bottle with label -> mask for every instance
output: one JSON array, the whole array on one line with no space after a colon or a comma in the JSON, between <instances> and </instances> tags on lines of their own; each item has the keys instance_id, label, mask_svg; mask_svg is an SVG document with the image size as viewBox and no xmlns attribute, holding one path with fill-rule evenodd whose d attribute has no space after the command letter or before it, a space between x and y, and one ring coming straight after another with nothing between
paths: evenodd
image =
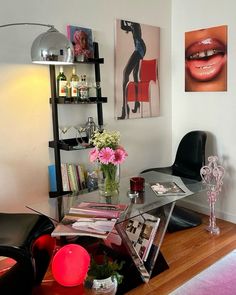
<instances>
[{"instance_id":1,"label":"bottle with label","mask_svg":"<svg viewBox=\"0 0 236 295\"><path fill-rule=\"evenodd\" d=\"M79 96L82 101L87 101L89 97L89 88L87 82L86 75L81 75L81 81L79 91Z\"/></svg>"},{"instance_id":2,"label":"bottle with label","mask_svg":"<svg viewBox=\"0 0 236 295\"><path fill-rule=\"evenodd\" d=\"M58 97L66 97L67 81L67 79L63 71L63 67L61 65L60 67L60 71L57 77L57 93Z\"/></svg>"},{"instance_id":3,"label":"bottle with label","mask_svg":"<svg viewBox=\"0 0 236 295\"><path fill-rule=\"evenodd\" d=\"M73 97L77 97L78 95L78 88L79 78L75 71L75 67L73 67L72 70L72 74L70 79L71 91L71 96Z\"/></svg>"}]
</instances>

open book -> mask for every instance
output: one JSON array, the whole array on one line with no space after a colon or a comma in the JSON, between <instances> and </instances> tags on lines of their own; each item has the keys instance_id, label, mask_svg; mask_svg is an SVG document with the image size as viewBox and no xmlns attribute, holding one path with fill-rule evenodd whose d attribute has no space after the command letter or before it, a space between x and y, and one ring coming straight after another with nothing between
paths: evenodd
<instances>
[{"instance_id":1,"label":"open book","mask_svg":"<svg viewBox=\"0 0 236 295\"><path fill-rule=\"evenodd\" d=\"M71 207L68 213L56 227L52 233L52 236L91 236L99 238L106 239L109 234L113 229L121 213L128 208L126 204L113 204L90 202L82 202L75 207Z\"/></svg>"},{"instance_id":2,"label":"open book","mask_svg":"<svg viewBox=\"0 0 236 295\"><path fill-rule=\"evenodd\" d=\"M159 225L160 219L160 218L147 213L143 214L130 219L126 227L126 233L128 237L132 243L135 250L139 257L144 261L146 261L157 231Z\"/></svg>"},{"instance_id":3,"label":"open book","mask_svg":"<svg viewBox=\"0 0 236 295\"><path fill-rule=\"evenodd\" d=\"M161 196L178 195L185 195L186 193L187 192L174 182L159 182L155 183L151 183L150 185L152 189L156 194L156 195Z\"/></svg>"},{"instance_id":4,"label":"open book","mask_svg":"<svg viewBox=\"0 0 236 295\"><path fill-rule=\"evenodd\" d=\"M81 216L74 214L67 214L62 220L56 227L52 233L51 235L54 237L61 236L91 236L99 238L106 239L109 234L113 229L117 220L118 219L112 218L105 218L87 217Z\"/></svg>"}]
</instances>

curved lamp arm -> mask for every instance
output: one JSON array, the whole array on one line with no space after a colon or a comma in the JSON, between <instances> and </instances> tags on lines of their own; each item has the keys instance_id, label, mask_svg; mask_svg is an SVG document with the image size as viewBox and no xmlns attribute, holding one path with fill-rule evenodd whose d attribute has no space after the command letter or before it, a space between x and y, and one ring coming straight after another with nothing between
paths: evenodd
<instances>
[{"instance_id":1,"label":"curved lamp arm","mask_svg":"<svg viewBox=\"0 0 236 295\"><path fill-rule=\"evenodd\" d=\"M61 34L53 25L38 23L30 22L28 23L12 23L1 25L0 24L0 28L9 27L9 26L28 25L42 26L49 27L49 30L44 33L40 34L34 41L31 48L31 59L33 63L44 64L72 64L74 60L74 55L73 46L71 42L67 39L65 35Z\"/></svg>"},{"instance_id":2,"label":"curved lamp arm","mask_svg":"<svg viewBox=\"0 0 236 295\"><path fill-rule=\"evenodd\" d=\"M1 25L0 26L1 27L17 26L18 25L33 25L40 26L44 26L52 28L54 28L54 25L46 24L39 23L29 22L26 23L24 22L20 23L12 23Z\"/></svg>"}]
</instances>

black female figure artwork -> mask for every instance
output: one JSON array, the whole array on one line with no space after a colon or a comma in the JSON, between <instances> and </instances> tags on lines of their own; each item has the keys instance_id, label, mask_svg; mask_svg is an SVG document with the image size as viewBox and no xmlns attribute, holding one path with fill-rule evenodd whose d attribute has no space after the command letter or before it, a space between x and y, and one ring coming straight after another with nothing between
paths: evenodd
<instances>
[{"instance_id":1,"label":"black female figure artwork","mask_svg":"<svg viewBox=\"0 0 236 295\"><path fill-rule=\"evenodd\" d=\"M159 50L160 30L158 27L143 25L139 23L126 20L116 20L116 43L115 66L115 73L116 77L115 86L115 119L120 120L158 116L160 111L159 84L158 69L160 48Z\"/></svg>"}]
</instances>

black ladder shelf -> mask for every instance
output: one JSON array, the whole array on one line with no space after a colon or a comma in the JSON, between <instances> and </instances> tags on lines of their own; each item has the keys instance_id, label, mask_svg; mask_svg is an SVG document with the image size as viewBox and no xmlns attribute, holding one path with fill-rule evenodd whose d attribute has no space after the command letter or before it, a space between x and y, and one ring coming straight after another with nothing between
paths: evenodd
<instances>
[{"instance_id":1,"label":"black ladder shelf","mask_svg":"<svg viewBox=\"0 0 236 295\"><path fill-rule=\"evenodd\" d=\"M71 193L71 191L63 191L62 177L61 172L61 150L71 151L72 150L79 150L78 144L75 138L63 140L63 143L59 137L58 111L58 104L68 104L75 105L74 102L69 102L67 98L57 97L56 92L56 76L55 65L49 65L50 74L51 94L50 100L52 113L53 135L53 140L49 142L49 147L54 149L54 154L55 165L56 185L56 191L49 191L49 198L54 198L62 196ZM97 116L98 126L101 130L103 126L103 111L102 104L107 102L107 98L102 96L101 87L96 87L96 97L90 97L88 102L82 104L97 104ZM93 45L94 49L94 58L88 60L84 62L77 62L79 63L90 64L94 64L95 76L95 80L96 84L100 84L101 81L100 76L100 64L104 63L104 59L99 57L98 43L94 41ZM86 137L82 139L86 141ZM76 103L77 104L81 103Z\"/></svg>"}]
</instances>

